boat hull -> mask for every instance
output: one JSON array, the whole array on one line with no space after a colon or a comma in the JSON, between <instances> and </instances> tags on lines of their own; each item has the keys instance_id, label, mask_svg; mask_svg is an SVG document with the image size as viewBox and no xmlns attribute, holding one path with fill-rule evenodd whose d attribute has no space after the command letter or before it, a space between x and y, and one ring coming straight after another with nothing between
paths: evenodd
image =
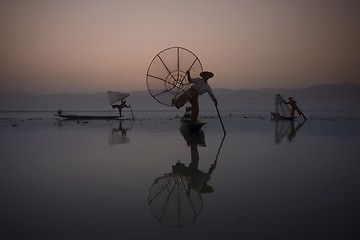
<instances>
[{"instance_id":1,"label":"boat hull","mask_svg":"<svg viewBox=\"0 0 360 240\"><path fill-rule=\"evenodd\" d=\"M57 116L62 117L67 119L76 120L95 120L99 119L106 120L119 119L119 117L117 116L93 116L81 115L63 114L59 114L55 116Z\"/></svg>"},{"instance_id":2,"label":"boat hull","mask_svg":"<svg viewBox=\"0 0 360 240\"><path fill-rule=\"evenodd\" d=\"M199 131L206 123L203 122L199 122L193 123L190 118L186 118L184 117L180 119L181 125L191 131Z\"/></svg>"},{"instance_id":3,"label":"boat hull","mask_svg":"<svg viewBox=\"0 0 360 240\"><path fill-rule=\"evenodd\" d=\"M293 117L289 116L285 116L278 114L280 113L271 112L272 119L277 120L291 120L289 121L296 119Z\"/></svg>"}]
</instances>

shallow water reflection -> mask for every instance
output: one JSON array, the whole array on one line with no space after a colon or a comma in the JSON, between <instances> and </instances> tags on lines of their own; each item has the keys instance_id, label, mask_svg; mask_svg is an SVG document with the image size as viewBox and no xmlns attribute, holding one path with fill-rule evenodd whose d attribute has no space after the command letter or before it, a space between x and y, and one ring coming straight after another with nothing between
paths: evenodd
<instances>
[{"instance_id":1,"label":"shallow water reflection","mask_svg":"<svg viewBox=\"0 0 360 240\"><path fill-rule=\"evenodd\" d=\"M360 143L360 127L357 121L338 122L330 121L308 121L299 128L296 121L293 127L286 124L284 133L278 144L274 144L274 130L277 124L269 120L234 118L224 118L227 134L225 140L218 119L206 119L207 123L199 134L193 135L179 130L180 124L178 119L161 119L145 121L114 121L62 122L43 120L20 121L15 128L5 121L0 126L0 187L1 191L0 208L3 234L11 239L186 239L348 239L358 235L360 191L358 187L360 164L358 158ZM298 129L291 142L286 141L292 129ZM279 122L278 129L282 129Z\"/></svg>"},{"instance_id":2,"label":"shallow water reflection","mask_svg":"<svg viewBox=\"0 0 360 240\"><path fill-rule=\"evenodd\" d=\"M292 120L273 120L275 123L275 132L274 134L275 138L275 142L276 144L280 144L285 137L290 143L293 139L294 139L297 133L300 129L305 123L305 121L299 122Z\"/></svg>"},{"instance_id":3,"label":"shallow water reflection","mask_svg":"<svg viewBox=\"0 0 360 240\"><path fill-rule=\"evenodd\" d=\"M198 147L206 147L205 138L205 132L201 129L195 132L190 131L185 127L181 126L180 130L181 134L189 147L191 154L191 159L190 164L187 165L179 161L174 165L172 165L172 170L170 173L166 173L162 176L155 179L149 190L148 202L151 210L151 214L161 223L167 226L181 228L194 223L201 212L203 208L203 194L213 193L213 189L208 183L217 164L217 159L219 155L221 147L225 138L225 134L224 136L214 161L206 172L199 169L199 163L200 159Z\"/></svg>"},{"instance_id":4,"label":"shallow water reflection","mask_svg":"<svg viewBox=\"0 0 360 240\"><path fill-rule=\"evenodd\" d=\"M121 144L130 143L130 137L128 137L128 131L131 131L132 125L132 123L130 127L123 127L123 121L121 120L119 120L119 127L115 128L113 128L110 134L109 139L109 145Z\"/></svg>"}]
</instances>

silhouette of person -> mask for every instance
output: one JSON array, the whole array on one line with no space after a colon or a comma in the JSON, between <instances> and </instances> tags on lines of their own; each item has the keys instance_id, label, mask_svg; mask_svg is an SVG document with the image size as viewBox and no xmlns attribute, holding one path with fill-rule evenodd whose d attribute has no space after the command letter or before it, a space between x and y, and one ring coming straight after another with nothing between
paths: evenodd
<instances>
[{"instance_id":1,"label":"silhouette of person","mask_svg":"<svg viewBox=\"0 0 360 240\"><path fill-rule=\"evenodd\" d=\"M306 121L307 119L300 109L298 107L296 103L298 103L291 97L287 98L289 99L289 101L285 103L290 105L292 109L291 110L291 117L295 117L294 116L295 111L297 111L299 115L303 116Z\"/></svg>"},{"instance_id":2,"label":"silhouette of person","mask_svg":"<svg viewBox=\"0 0 360 240\"><path fill-rule=\"evenodd\" d=\"M125 100L121 100L121 104L119 105L114 104L114 106L112 103L112 108L115 109L113 108L117 108L119 112L119 116L122 117L123 117L122 114L122 108L126 108L124 107L128 108L131 106L127 105L126 106L126 102Z\"/></svg>"},{"instance_id":3,"label":"silhouette of person","mask_svg":"<svg viewBox=\"0 0 360 240\"><path fill-rule=\"evenodd\" d=\"M188 70L186 73L188 78L188 82L193 84L190 89L189 89L181 95L176 99L174 98L172 102L172 106L173 104L178 109L182 107L187 101L191 104L192 107L191 112L191 121L194 123L198 121L199 109L198 97L203 94L207 92L208 93L215 104L216 105L218 104L216 99L209 84L208 83L208 79L212 78L215 75L211 72L205 71L200 73L200 78L191 78L190 73Z\"/></svg>"},{"instance_id":4,"label":"silhouette of person","mask_svg":"<svg viewBox=\"0 0 360 240\"><path fill-rule=\"evenodd\" d=\"M196 132L189 131L185 128L181 128L180 130L191 149L191 163L187 166L184 164L179 162L175 164L172 168L173 173L177 173L186 176L190 177L190 180L188 184L188 190L187 194L190 194L190 189L194 189L202 193L209 193L213 192L213 188L207 184L210 179L211 179L211 175L215 168L216 168L217 160L210 166L208 172L204 172L198 168L199 166L199 160L198 145L206 146L204 139L204 133L200 128L200 131Z\"/></svg>"}]
</instances>

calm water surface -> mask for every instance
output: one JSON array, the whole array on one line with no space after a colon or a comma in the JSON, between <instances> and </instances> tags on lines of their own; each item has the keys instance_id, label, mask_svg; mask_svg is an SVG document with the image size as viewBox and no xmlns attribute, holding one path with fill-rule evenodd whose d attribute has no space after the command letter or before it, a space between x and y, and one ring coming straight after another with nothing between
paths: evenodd
<instances>
[{"instance_id":1,"label":"calm water surface","mask_svg":"<svg viewBox=\"0 0 360 240\"><path fill-rule=\"evenodd\" d=\"M197 135L181 129L178 118L150 118L144 117L135 121L61 121L55 117L14 119L2 118L0 142L1 211L2 235L10 239L224 239L358 239L360 190L358 186L360 181L359 169L360 126L358 120L310 120L306 122L274 122L262 117L245 118L228 116L223 119L228 134L224 137L219 120L211 117L202 120L207 123Z\"/></svg>"}]
</instances>

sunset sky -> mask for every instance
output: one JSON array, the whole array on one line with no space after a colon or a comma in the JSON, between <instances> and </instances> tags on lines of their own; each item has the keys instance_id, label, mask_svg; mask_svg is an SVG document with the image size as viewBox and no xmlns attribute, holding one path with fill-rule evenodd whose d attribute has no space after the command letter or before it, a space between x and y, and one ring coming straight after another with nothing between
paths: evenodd
<instances>
[{"instance_id":1,"label":"sunset sky","mask_svg":"<svg viewBox=\"0 0 360 240\"><path fill-rule=\"evenodd\" d=\"M210 83L213 88L245 89L262 88L300 88L318 84L347 82L360 83L360 1L304 0L188 0L175 1L169 0L131 0L127 1L115 0L58 0L1 0L0 5L0 92L22 91L36 93L90 93L110 90L119 91L134 91L146 89L146 72L151 61L157 53L168 47L179 46L189 49L199 57L204 69L214 72L215 76Z\"/></svg>"}]
</instances>

